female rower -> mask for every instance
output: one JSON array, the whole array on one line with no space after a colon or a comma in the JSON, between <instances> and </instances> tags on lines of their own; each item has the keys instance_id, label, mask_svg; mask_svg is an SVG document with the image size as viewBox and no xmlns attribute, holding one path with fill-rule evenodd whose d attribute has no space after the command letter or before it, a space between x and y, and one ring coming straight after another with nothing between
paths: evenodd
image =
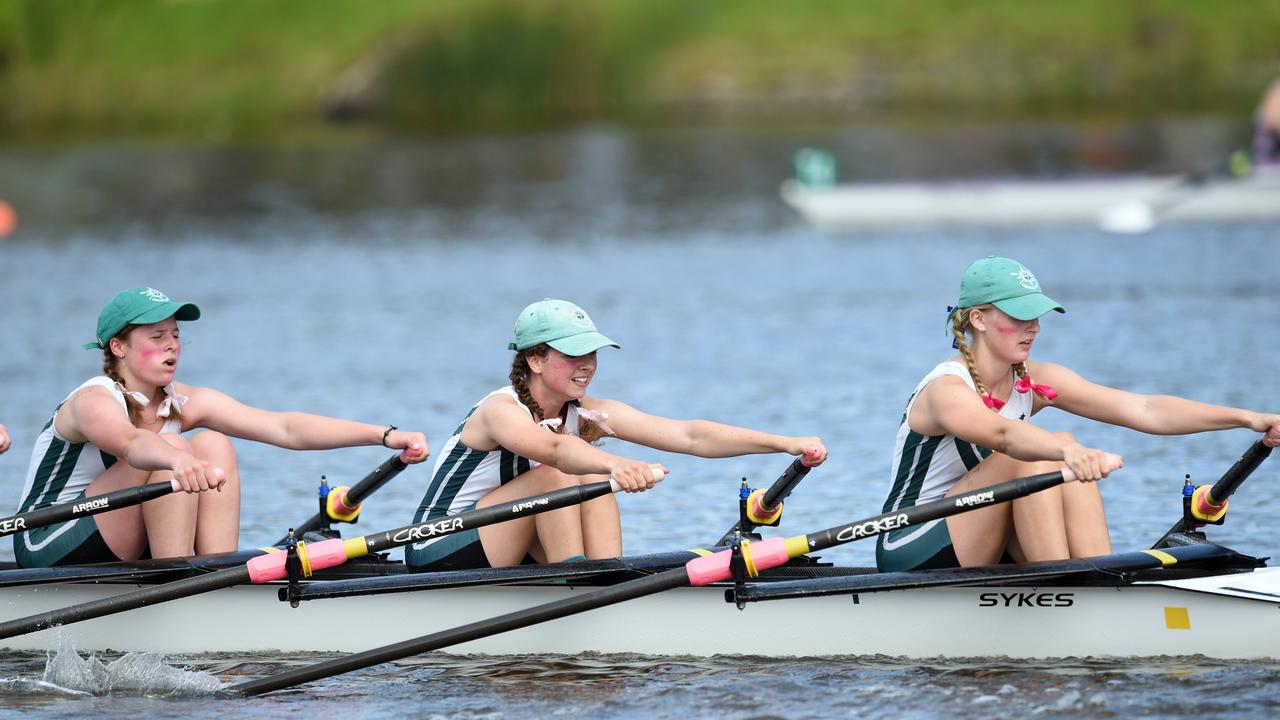
<instances>
[{"instance_id":1,"label":"female rower","mask_svg":"<svg viewBox=\"0 0 1280 720\"><path fill-rule=\"evenodd\" d=\"M1027 359L1040 328L1038 318L1051 310L1066 311L1043 293L1035 276L1017 261L990 256L969 265L962 279L959 301L947 319L959 353L936 367L920 382L908 402L897 436L891 485L883 510L888 512L1014 479L1069 467L1080 480L1016 500L881 535L877 545L877 565L884 571L994 564L1007 556L1019 562L1107 555L1111 549L1103 506L1096 482L1122 465L1120 457L1083 445L1067 433L1051 433L1029 423L1028 418L1050 405L1090 419L1154 434L1167 435L1246 427L1264 433L1267 445L1280 445L1280 416L1217 406L1170 396L1134 394L1089 382L1064 366Z\"/></svg>"},{"instance_id":2,"label":"female rower","mask_svg":"<svg viewBox=\"0 0 1280 720\"><path fill-rule=\"evenodd\" d=\"M818 437L788 437L702 420L677 420L645 414L621 402L589 396L586 391L597 369L597 349L620 346L600 333L585 312L568 301L548 299L530 304L518 316L510 349L515 351L510 374L511 385L490 393L474 406L438 455L431 482L415 516L415 523L612 477L628 492L642 492L655 484L649 463L614 455L596 446L606 434L656 449L712 458L775 452L811 456L813 466L825 461L826 451ZM513 566L529 560L544 562L620 556L622 547L618 508L612 494L585 503L407 546L406 562L418 571Z\"/></svg>"},{"instance_id":3,"label":"female rower","mask_svg":"<svg viewBox=\"0 0 1280 720\"><path fill-rule=\"evenodd\" d=\"M181 352L178 321L197 320L201 313L195 304L174 302L153 288L137 288L119 293L105 305L98 319L96 340L83 346L103 353L103 375L89 379L65 398L44 428L33 449L19 513L150 482L177 480L185 491L134 506L15 534L14 546L17 563L27 567L99 562L234 551L238 544L240 491L235 453L227 435L294 449L321 449L380 444L403 451L405 462L420 462L428 456L425 435L387 427L294 412L271 412L247 406L216 390L174 381ZM196 428L211 429L187 439L178 433Z\"/></svg>"}]
</instances>

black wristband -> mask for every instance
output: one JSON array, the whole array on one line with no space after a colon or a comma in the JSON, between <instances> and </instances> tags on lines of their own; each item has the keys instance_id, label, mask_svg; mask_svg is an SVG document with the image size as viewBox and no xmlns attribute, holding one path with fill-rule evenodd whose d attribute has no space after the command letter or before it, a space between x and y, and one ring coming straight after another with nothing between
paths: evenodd
<instances>
[{"instance_id":1,"label":"black wristband","mask_svg":"<svg viewBox=\"0 0 1280 720\"><path fill-rule=\"evenodd\" d=\"M390 433L391 432L398 429L397 426L389 425L384 432L382 438L382 445L385 447L389 447L387 444L387 440Z\"/></svg>"}]
</instances>

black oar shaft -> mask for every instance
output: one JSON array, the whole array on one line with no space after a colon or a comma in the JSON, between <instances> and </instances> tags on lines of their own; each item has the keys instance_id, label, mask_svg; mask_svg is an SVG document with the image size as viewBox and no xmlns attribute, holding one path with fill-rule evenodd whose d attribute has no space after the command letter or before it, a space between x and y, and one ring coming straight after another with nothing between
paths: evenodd
<instances>
[{"instance_id":1,"label":"black oar shaft","mask_svg":"<svg viewBox=\"0 0 1280 720\"><path fill-rule=\"evenodd\" d=\"M391 457L372 471L348 490L347 499L350 504L358 503L379 489L408 466L398 454ZM321 513L317 513L309 519L294 527L294 533L296 537L301 537L304 533L320 528L325 518ZM286 538L282 538L276 545L283 544Z\"/></svg>"},{"instance_id":2,"label":"black oar shaft","mask_svg":"<svg viewBox=\"0 0 1280 720\"><path fill-rule=\"evenodd\" d=\"M810 466L806 465L802 462L803 457L798 457L793 460L782 474L765 492L762 498L762 504L766 510L771 510L777 506L779 502L785 500L810 470ZM738 521L717 541L716 545L724 545L729 543L737 531L749 532L757 526L750 522L748 527L743 527L742 522Z\"/></svg>"},{"instance_id":3,"label":"black oar shaft","mask_svg":"<svg viewBox=\"0 0 1280 720\"><path fill-rule=\"evenodd\" d=\"M439 518L387 531L363 536L370 553L382 551L445 534L451 534L582 503L611 493L614 489L608 480L584 485L576 485L510 503L475 509L458 515Z\"/></svg>"},{"instance_id":4,"label":"black oar shaft","mask_svg":"<svg viewBox=\"0 0 1280 720\"><path fill-rule=\"evenodd\" d=\"M1062 471L1057 471L1016 479L995 485L883 514L849 524L838 526L805 536L810 551L820 550L862 538L881 534L898 528L916 525L981 507L1010 501L1061 484L1064 480Z\"/></svg>"},{"instance_id":5,"label":"black oar shaft","mask_svg":"<svg viewBox=\"0 0 1280 720\"><path fill-rule=\"evenodd\" d=\"M1272 449L1260 440L1254 442L1223 476L1214 484L1209 492L1210 500L1214 503L1219 505L1230 497L1244 480L1248 478L1269 455Z\"/></svg>"},{"instance_id":6,"label":"black oar shaft","mask_svg":"<svg viewBox=\"0 0 1280 720\"><path fill-rule=\"evenodd\" d=\"M58 625L78 622L228 587L249 582L248 570L244 566L184 579L130 593L114 596L22 618L0 624L0 639L37 631Z\"/></svg>"},{"instance_id":7,"label":"black oar shaft","mask_svg":"<svg viewBox=\"0 0 1280 720\"><path fill-rule=\"evenodd\" d=\"M683 586L689 584L686 569L681 567L661 573L560 601L553 602L446 630L411 640L277 674L232 686L228 691L242 695L255 695L467 642Z\"/></svg>"},{"instance_id":8,"label":"black oar shaft","mask_svg":"<svg viewBox=\"0 0 1280 720\"><path fill-rule=\"evenodd\" d=\"M1256 440L1210 489L1208 493L1210 501L1216 505L1222 505L1270 454L1272 449L1264 444L1261 440ZM1185 513L1152 547L1162 548L1174 543L1177 535L1194 531L1200 523Z\"/></svg>"},{"instance_id":9,"label":"black oar shaft","mask_svg":"<svg viewBox=\"0 0 1280 720\"><path fill-rule=\"evenodd\" d=\"M114 491L70 502L34 510L0 519L0 537L73 519L105 512L142 503L172 493L173 487L171 482L158 482Z\"/></svg>"}]
</instances>

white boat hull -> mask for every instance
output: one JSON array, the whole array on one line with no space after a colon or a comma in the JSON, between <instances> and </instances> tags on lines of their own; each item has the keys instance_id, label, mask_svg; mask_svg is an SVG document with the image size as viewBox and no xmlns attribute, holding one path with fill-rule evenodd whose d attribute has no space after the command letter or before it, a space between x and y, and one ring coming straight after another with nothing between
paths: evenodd
<instances>
[{"instance_id":1,"label":"white boat hull","mask_svg":"<svg viewBox=\"0 0 1280 720\"><path fill-rule=\"evenodd\" d=\"M1178 177L1137 177L1090 179L845 184L816 189L788 180L781 189L783 200L813 224L834 227L857 227L911 224L936 224L993 225L1032 223L1099 222L1109 210L1131 203L1148 203L1163 221L1228 221L1280 219L1280 172L1248 179L1211 181L1196 186Z\"/></svg>"},{"instance_id":2,"label":"white boat hull","mask_svg":"<svg viewBox=\"0 0 1280 720\"><path fill-rule=\"evenodd\" d=\"M1202 655L1230 659L1280 659L1280 569L1264 568L1253 572L1198 580L1109 587L953 587L825 596L752 603L741 612L724 601L724 588L687 588L670 591L457 646L448 652L504 654L537 653L574 654L586 652L678 655L753 654L779 656L878 655L914 658L1000 656L1019 658L1108 656L1121 657ZM386 645L594 589L561 585L490 586L362 596L304 602L297 609L277 600L278 585L236 587L0 641L0 645L19 650L48 650L58 647L60 633L81 651L159 651L172 654L333 651L352 652ZM0 620L8 620L136 589L136 584L65 584L0 589Z\"/></svg>"}]
</instances>

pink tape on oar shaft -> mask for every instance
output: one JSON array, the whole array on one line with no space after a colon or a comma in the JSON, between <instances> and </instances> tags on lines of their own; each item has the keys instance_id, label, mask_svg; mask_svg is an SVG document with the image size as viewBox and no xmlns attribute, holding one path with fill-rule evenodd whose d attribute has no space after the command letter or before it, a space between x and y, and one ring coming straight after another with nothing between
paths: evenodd
<instances>
[{"instance_id":1,"label":"pink tape on oar shaft","mask_svg":"<svg viewBox=\"0 0 1280 720\"><path fill-rule=\"evenodd\" d=\"M299 554L305 556L311 573L343 564L348 559L342 538L336 538L313 544L299 543ZM287 552L274 552L251 559L246 563L251 582L260 583L287 578L285 566Z\"/></svg>"},{"instance_id":2,"label":"pink tape on oar shaft","mask_svg":"<svg viewBox=\"0 0 1280 720\"><path fill-rule=\"evenodd\" d=\"M767 508L763 505L765 490L758 489L751 492L748 499L747 516L750 521L758 525L767 525L775 522L782 513L783 503L779 501L773 508Z\"/></svg>"},{"instance_id":3,"label":"pink tape on oar shaft","mask_svg":"<svg viewBox=\"0 0 1280 720\"><path fill-rule=\"evenodd\" d=\"M711 555L693 559L685 564L691 586L702 586L731 579L732 573L730 566L732 550L724 550ZM750 552L757 572L783 565L790 559L783 538L772 538L750 543Z\"/></svg>"}]
</instances>

